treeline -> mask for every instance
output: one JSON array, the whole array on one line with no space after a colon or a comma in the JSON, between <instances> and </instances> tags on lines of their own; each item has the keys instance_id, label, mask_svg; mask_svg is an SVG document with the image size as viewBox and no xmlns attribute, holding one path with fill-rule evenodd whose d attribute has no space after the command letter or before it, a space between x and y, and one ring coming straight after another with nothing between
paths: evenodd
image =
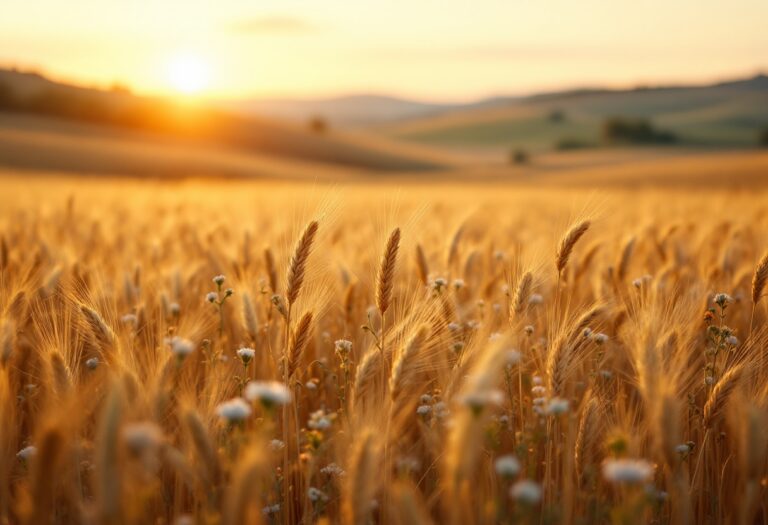
<instances>
[{"instance_id":1,"label":"treeline","mask_svg":"<svg viewBox=\"0 0 768 525\"><path fill-rule=\"evenodd\" d=\"M605 120L602 125L601 135L604 142L611 144L670 144L678 142L678 137L673 133L668 131L656 129L649 120L637 118L612 117Z\"/></svg>"},{"instance_id":2,"label":"treeline","mask_svg":"<svg viewBox=\"0 0 768 525\"><path fill-rule=\"evenodd\" d=\"M5 111L30 113L144 130L148 130L193 133L196 126L190 124L208 122L221 117L209 109L185 107L183 112L179 110L177 105L161 99L135 97L121 90L100 92L83 89L54 86L41 89L33 93L21 95L17 93L8 85L0 82L0 110Z\"/></svg>"}]
</instances>

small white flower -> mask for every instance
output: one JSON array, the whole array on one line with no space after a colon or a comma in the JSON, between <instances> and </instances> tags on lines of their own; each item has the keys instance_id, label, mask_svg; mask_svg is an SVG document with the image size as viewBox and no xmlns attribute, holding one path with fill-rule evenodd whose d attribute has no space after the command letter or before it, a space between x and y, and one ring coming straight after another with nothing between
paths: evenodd
<instances>
[{"instance_id":1,"label":"small white flower","mask_svg":"<svg viewBox=\"0 0 768 525\"><path fill-rule=\"evenodd\" d=\"M596 333L593 338L596 343L600 345L603 344L608 341L609 338L607 334L601 333Z\"/></svg>"},{"instance_id":2,"label":"small white flower","mask_svg":"<svg viewBox=\"0 0 768 525\"><path fill-rule=\"evenodd\" d=\"M317 389L317 384L314 380L310 380L306 382L304 386L307 390L313 391Z\"/></svg>"},{"instance_id":3,"label":"small white flower","mask_svg":"<svg viewBox=\"0 0 768 525\"><path fill-rule=\"evenodd\" d=\"M450 416L450 411L447 406L445 402L439 401L433 405L433 409L435 416L439 419L444 419Z\"/></svg>"},{"instance_id":4,"label":"small white flower","mask_svg":"<svg viewBox=\"0 0 768 525\"><path fill-rule=\"evenodd\" d=\"M308 427L314 430L326 430L332 426L332 416L328 415L324 410L320 409L312 413L308 421Z\"/></svg>"},{"instance_id":5,"label":"small white flower","mask_svg":"<svg viewBox=\"0 0 768 525\"><path fill-rule=\"evenodd\" d=\"M586 338L590 337L592 335L593 331L591 328L588 327L583 330L583 336Z\"/></svg>"},{"instance_id":6,"label":"small white flower","mask_svg":"<svg viewBox=\"0 0 768 525\"><path fill-rule=\"evenodd\" d=\"M737 337L733 335L730 335L726 340L726 341L729 345L736 346L739 344L739 341Z\"/></svg>"},{"instance_id":7,"label":"small white flower","mask_svg":"<svg viewBox=\"0 0 768 525\"><path fill-rule=\"evenodd\" d=\"M170 312L173 316L177 316L179 315L181 310L180 305L176 302L174 302L169 305Z\"/></svg>"},{"instance_id":8,"label":"small white flower","mask_svg":"<svg viewBox=\"0 0 768 525\"><path fill-rule=\"evenodd\" d=\"M252 411L251 407L241 398L235 398L218 405L216 411L220 418L224 419L229 423L238 423L243 421L251 415Z\"/></svg>"},{"instance_id":9,"label":"small white flower","mask_svg":"<svg viewBox=\"0 0 768 525\"><path fill-rule=\"evenodd\" d=\"M276 451L282 450L285 446L285 444L282 440L276 439L271 439L269 447L270 446L271 450Z\"/></svg>"},{"instance_id":10,"label":"small white flower","mask_svg":"<svg viewBox=\"0 0 768 525\"><path fill-rule=\"evenodd\" d=\"M419 459L412 456L405 456L397 459L396 464L399 470L407 472L415 472L419 471L421 467L421 463Z\"/></svg>"},{"instance_id":11,"label":"small white flower","mask_svg":"<svg viewBox=\"0 0 768 525\"><path fill-rule=\"evenodd\" d=\"M533 384L536 385L542 385L543 383L543 379L539 376L533 376L532 381Z\"/></svg>"},{"instance_id":12,"label":"small white flower","mask_svg":"<svg viewBox=\"0 0 768 525\"><path fill-rule=\"evenodd\" d=\"M224 275L217 275L211 280L218 286L222 286L226 279Z\"/></svg>"},{"instance_id":13,"label":"small white flower","mask_svg":"<svg viewBox=\"0 0 768 525\"><path fill-rule=\"evenodd\" d=\"M486 406L491 404L498 405L503 401L503 395L501 391L495 389L489 390L465 394L460 400L474 412L478 413Z\"/></svg>"},{"instance_id":14,"label":"small white flower","mask_svg":"<svg viewBox=\"0 0 768 525\"><path fill-rule=\"evenodd\" d=\"M494 466L497 474L506 478L513 478L520 472L521 466L517 458L513 455L505 455L495 459Z\"/></svg>"},{"instance_id":15,"label":"small white flower","mask_svg":"<svg viewBox=\"0 0 768 525\"><path fill-rule=\"evenodd\" d=\"M328 501L328 497L325 493L318 489L314 487L309 487L307 494L310 501L315 502L320 501L324 501L322 502Z\"/></svg>"},{"instance_id":16,"label":"small white flower","mask_svg":"<svg viewBox=\"0 0 768 525\"><path fill-rule=\"evenodd\" d=\"M290 391L283 383L275 381L250 381L246 386L244 390L244 397L250 401L258 401L264 406L268 408L278 405L285 405L290 403L292 397Z\"/></svg>"},{"instance_id":17,"label":"small white flower","mask_svg":"<svg viewBox=\"0 0 768 525\"><path fill-rule=\"evenodd\" d=\"M27 461L32 457L37 454L37 448L34 446L27 446L19 451L15 456L21 460Z\"/></svg>"},{"instance_id":18,"label":"small white flower","mask_svg":"<svg viewBox=\"0 0 768 525\"><path fill-rule=\"evenodd\" d=\"M121 316L120 320L123 324L130 325L134 325L138 322L138 317L134 314L130 313L122 316Z\"/></svg>"},{"instance_id":19,"label":"small white flower","mask_svg":"<svg viewBox=\"0 0 768 525\"><path fill-rule=\"evenodd\" d=\"M151 422L138 422L126 425L123 429L122 434L126 444L131 451L135 453L140 453L145 450L151 449L156 447L162 442L163 434L160 428L155 424Z\"/></svg>"},{"instance_id":20,"label":"small white flower","mask_svg":"<svg viewBox=\"0 0 768 525\"><path fill-rule=\"evenodd\" d=\"M501 340L499 339L503 336L500 333L496 332L489 334L489 341L493 342L494 341Z\"/></svg>"},{"instance_id":21,"label":"small white flower","mask_svg":"<svg viewBox=\"0 0 768 525\"><path fill-rule=\"evenodd\" d=\"M165 339L165 343L169 346L173 354L180 358L184 358L193 352L195 349L194 343L187 339L177 336L173 336L173 337Z\"/></svg>"},{"instance_id":22,"label":"small white flower","mask_svg":"<svg viewBox=\"0 0 768 525\"><path fill-rule=\"evenodd\" d=\"M521 362L522 356L520 352L516 350L508 350L505 356L507 366L513 366L518 364Z\"/></svg>"},{"instance_id":23,"label":"small white flower","mask_svg":"<svg viewBox=\"0 0 768 525\"><path fill-rule=\"evenodd\" d=\"M280 505L281 504L277 503L276 504L265 506L262 510L262 514L266 516L267 516L278 513L280 510Z\"/></svg>"},{"instance_id":24,"label":"small white flower","mask_svg":"<svg viewBox=\"0 0 768 525\"><path fill-rule=\"evenodd\" d=\"M423 394L420 398L420 402L423 404L428 404L432 403L433 399L431 395L427 394Z\"/></svg>"},{"instance_id":25,"label":"small white flower","mask_svg":"<svg viewBox=\"0 0 768 525\"><path fill-rule=\"evenodd\" d=\"M615 459L604 462L602 470L605 478L609 481L616 483L637 484L648 480L653 475L653 468L651 464L645 460L627 459Z\"/></svg>"},{"instance_id":26,"label":"small white flower","mask_svg":"<svg viewBox=\"0 0 768 525\"><path fill-rule=\"evenodd\" d=\"M450 322L447 327L450 331L455 332L461 329L461 325L460 324L455 322Z\"/></svg>"},{"instance_id":27,"label":"small white flower","mask_svg":"<svg viewBox=\"0 0 768 525\"><path fill-rule=\"evenodd\" d=\"M88 369L93 370L97 368L99 364L99 360L98 357L92 357L94 358L90 358L85 361L85 364Z\"/></svg>"},{"instance_id":28,"label":"small white flower","mask_svg":"<svg viewBox=\"0 0 768 525\"><path fill-rule=\"evenodd\" d=\"M537 397L532 399L532 403L537 406L541 406L545 405L547 401L547 397Z\"/></svg>"},{"instance_id":29,"label":"small white flower","mask_svg":"<svg viewBox=\"0 0 768 525\"><path fill-rule=\"evenodd\" d=\"M543 396L546 392L546 388L544 386L538 385L531 388L531 393L536 396L539 397Z\"/></svg>"},{"instance_id":30,"label":"small white flower","mask_svg":"<svg viewBox=\"0 0 768 525\"><path fill-rule=\"evenodd\" d=\"M218 298L218 294L215 292L208 292L205 297L206 301L212 303L216 302Z\"/></svg>"},{"instance_id":31,"label":"small white flower","mask_svg":"<svg viewBox=\"0 0 768 525\"><path fill-rule=\"evenodd\" d=\"M352 350L353 344L351 341L342 339L335 341L335 351L340 354L344 355L350 353Z\"/></svg>"},{"instance_id":32,"label":"small white flower","mask_svg":"<svg viewBox=\"0 0 768 525\"><path fill-rule=\"evenodd\" d=\"M547 408L547 413L551 415L558 415L563 414L567 412L569 408L569 401L561 398L554 398L549 401Z\"/></svg>"},{"instance_id":33,"label":"small white flower","mask_svg":"<svg viewBox=\"0 0 768 525\"><path fill-rule=\"evenodd\" d=\"M528 302L531 305L538 305L543 303L544 301L543 296L540 294L535 293L530 295Z\"/></svg>"},{"instance_id":34,"label":"small white flower","mask_svg":"<svg viewBox=\"0 0 768 525\"><path fill-rule=\"evenodd\" d=\"M524 330L527 335L529 335L533 334L534 330L535 330L533 325L526 325L524 329Z\"/></svg>"},{"instance_id":35,"label":"small white flower","mask_svg":"<svg viewBox=\"0 0 768 525\"><path fill-rule=\"evenodd\" d=\"M706 376L705 379L705 384L708 385L713 385L715 381L713 376Z\"/></svg>"},{"instance_id":36,"label":"small white flower","mask_svg":"<svg viewBox=\"0 0 768 525\"><path fill-rule=\"evenodd\" d=\"M432 407L428 405L421 405L417 407L416 412L419 415L424 416L428 415L431 411Z\"/></svg>"},{"instance_id":37,"label":"small white flower","mask_svg":"<svg viewBox=\"0 0 768 525\"><path fill-rule=\"evenodd\" d=\"M690 445L686 443L683 443L676 446L675 449L676 452L682 455L684 455L688 454L691 450L691 449Z\"/></svg>"},{"instance_id":38,"label":"small white flower","mask_svg":"<svg viewBox=\"0 0 768 525\"><path fill-rule=\"evenodd\" d=\"M254 358L256 353L255 349L247 347L243 347L238 349L236 353L243 363L246 365Z\"/></svg>"},{"instance_id":39,"label":"small white flower","mask_svg":"<svg viewBox=\"0 0 768 525\"><path fill-rule=\"evenodd\" d=\"M733 302L733 298L729 295L725 293L717 293L714 298L714 303L722 308L724 308L729 304Z\"/></svg>"},{"instance_id":40,"label":"small white flower","mask_svg":"<svg viewBox=\"0 0 768 525\"><path fill-rule=\"evenodd\" d=\"M510 494L512 498L521 503L532 505L537 503L541 500L542 494L542 489L540 485L530 480L521 480L513 485L510 490Z\"/></svg>"},{"instance_id":41,"label":"small white flower","mask_svg":"<svg viewBox=\"0 0 768 525\"><path fill-rule=\"evenodd\" d=\"M636 288L640 289L643 283L643 281L639 278L637 278L632 281L632 285Z\"/></svg>"},{"instance_id":42,"label":"small white flower","mask_svg":"<svg viewBox=\"0 0 768 525\"><path fill-rule=\"evenodd\" d=\"M458 290L464 287L466 285L465 284L464 280L460 279L456 279L453 281L453 285L456 290Z\"/></svg>"},{"instance_id":43,"label":"small white flower","mask_svg":"<svg viewBox=\"0 0 768 525\"><path fill-rule=\"evenodd\" d=\"M335 463L330 463L324 467L320 469L320 472L328 475L332 475L340 477L345 475L345 471L341 467Z\"/></svg>"}]
</instances>

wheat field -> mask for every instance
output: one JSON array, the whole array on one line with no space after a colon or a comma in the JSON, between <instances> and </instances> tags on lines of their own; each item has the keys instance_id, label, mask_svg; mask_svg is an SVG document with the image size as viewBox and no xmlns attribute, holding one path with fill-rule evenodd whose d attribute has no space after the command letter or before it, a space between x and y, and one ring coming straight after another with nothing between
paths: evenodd
<instances>
[{"instance_id":1,"label":"wheat field","mask_svg":"<svg viewBox=\"0 0 768 525\"><path fill-rule=\"evenodd\" d=\"M223 182L158 183L37 177L4 179L0 207L0 511L1 523L211 524L270 523L418 524L529 523L764 523L768 518L768 387L765 284L768 279L768 201L764 192L706 188L588 190L459 184L405 185L397 192L384 185Z\"/></svg>"}]
</instances>

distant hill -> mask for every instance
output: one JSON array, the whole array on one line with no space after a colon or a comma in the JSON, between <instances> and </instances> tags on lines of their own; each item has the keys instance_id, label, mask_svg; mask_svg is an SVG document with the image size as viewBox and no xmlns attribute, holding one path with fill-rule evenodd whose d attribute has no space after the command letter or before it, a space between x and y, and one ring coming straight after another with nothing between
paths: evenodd
<instances>
[{"instance_id":1,"label":"distant hill","mask_svg":"<svg viewBox=\"0 0 768 525\"><path fill-rule=\"evenodd\" d=\"M604 122L613 117L646 121L676 137L676 142L684 145L714 147L745 147L757 145L760 130L768 127L768 76L759 75L752 78L703 86L644 87L625 90L585 89L543 94L517 99L504 99L497 104L487 104L482 107L461 108L438 115L410 120L383 126L380 130L394 137L434 146L483 149L522 148L538 151L561 148L600 146Z\"/></svg>"},{"instance_id":2,"label":"distant hill","mask_svg":"<svg viewBox=\"0 0 768 525\"><path fill-rule=\"evenodd\" d=\"M234 114L213 106L176 103L167 99L136 96L121 88L106 90L86 88L54 82L38 74L13 70L0 70L0 115L36 115L34 130L26 128L24 133L44 133L109 135L114 130L125 130L141 134L143 140L181 140L190 148L214 146L244 153L344 166L369 170L417 170L432 169L442 166L436 157L427 154L417 148L400 146L383 140L363 139L332 130L314 131L306 126L280 122L266 118ZM4 117L0 123L10 133L20 120ZM82 123L88 126L61 126L56 123L61 120ZM41 158L46 151L39 151Z\"/></svg>"}]
</instances>

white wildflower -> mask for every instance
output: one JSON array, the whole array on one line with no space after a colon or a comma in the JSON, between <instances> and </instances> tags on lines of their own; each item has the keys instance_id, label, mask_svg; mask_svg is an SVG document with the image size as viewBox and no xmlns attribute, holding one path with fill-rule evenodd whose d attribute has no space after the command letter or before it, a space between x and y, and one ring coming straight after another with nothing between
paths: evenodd
<instances>
[{"instance_id":1,"label":"white wildflower","mask_svg":"<svg viewBox=\"0 0 768 525\"><path fill-rule=\"evenodd\" d=\"M522 358L522 354L518 351L513 349L506 352L505 359L506 357L506 362L507 366L513 366L519 364Z\"/></svg>"},{"instance_id":2,"label":"white wildflower","mask_svg":"<svg viewBox=\"0 0 768 525\"><path fill-rule=\"evenodd\" d=\"M513 485L510 490L510 494L512 498L521 503L532 505L537 503L541 500L542 494L542 489L540 485L530 480L521 480Z\"/></svg>"},{"instance_id":3,"label":"white wildflower","mask_svg":"<svg viewBox=\"0 0 768 525\"><path fill-rule=\"evenodd\" d=\"M615 459L604 462L602 469L604 477L609 481L616 483L637 484L648 480L653 475L653 468L651 464L645 460L627 459Z\"/></svg>"},{"instance_id":4,"label":"white wildflower","mask_svg":"<svg viewBox=\"0 0 768 525\"><path fill-rule=\"evenodd\" d=\"M341 467L335 463L330 463L324 467L320 469L320 472L329 475L341 477L345 475L345 471Z\"/></svg>"},{"instance_id":5,"label":"white wildflower","mask_svg":"<svg viewBox=\"0 0 768 525\"><path fill-rule=\"evenodd\" d=\"M256 353L255 349L247 347L241 347L236 352L241 361L246 365L254 358Z\"/></svg>"},{"instance_id":6,"label":"white wildflower","mask_svg":"<svg viewBox=\"0 0 768 525\"><path fill-rule=\"evenodd\" d=\"M224 419L229 423L238 423L243 421L251 415L252 411L251 407L241 398L235 398L218 405L216 411L220 418Z\"/></svg>"},{"instance_id":7,"label":"white wildflower","mask_svg":"<svg viewBox=\"0 0 768 525\"><path fill-rule=\"evenodd\" d=\"M31 445L24 448L17 452L16 457L22 460L27 461L32 457L37 454L37 448Z\"/></svg>"},{"instance_id":8,"label":"white wildflower","mask_svg":"<svg viewBox=\"0 0 768 525\"><path fill-rule=\"evenodd\" d=\"M547 413L551 415L558 415L563 414L567 412L569 408L569 401L565 399L559 398L554 398L549 401L547 408Z\"/></svg>"},{"instance_id":9,"label":"white wildflower","mask_svg":"<svg viewBox=\"0 0 768 525\"><path fill-rule=\"evenodd\" d=\"M126 425L123 429L122 434L126 444L131 451L138 454L146 450L155 448L162 442L163 434L161 430L155 423L149 422L138 422Z\"/></svg>"},{"instance_id":10,"label":"white wildflower","mask_svg":"<svg viewBox=\"0 0 768 525\"><path fill-rule=\"evenodd\" d=\"M178 336L174 336L170 338L165 338L165 343L169 346L172 353L180 359L185 358L195 350L195 346L193 342L187 339Z\"/></svg>"},{"instance_id":11,"label":"white wildflower","mask_svg":"<svg viewBox=\"0 0 768 525\"><path fill-rule=\"evenodd\" d=\"M494 463L494 467L498 475L499 475L505 478L513 478L520 472L521 466L517 458L513 455L505 455L496 459Z\"/></svg>"},{"instance_id":12,"label":"white wildflower","mask_svg":"<svg viewBox=\"0 0 768 525\"><path fill-rule=\"evenodd\" d=\"M308 427L314 430L325 430L331 427L332 425L333 416L325 413L327 412L321 409L311 413L308 422Z\"/></svg>"},{"instance_id":13,"label":"white wildflower","mask_svg":"<svg viewBox=\"0 0 768 525\"><path fill-rule=\"evenodd\" d=\"M321 490L314 487L309 487L307 494L310 501L315 502L320 501L324 501L322 502L328 501L328 496L323 492Z\"/></svg>"},{"instance_id":14,"label":"white wildflower","mask_svg":"<svg viewBox=\"0 0 768 525\"><path fill-rule=\"evenodd\" d=\"M266 408L270 408L277 405L285 405L290 403L292 397L290 391L283 383L276 381L250 381L246 386L244 390L244 397L250 401L258 401Z\"/></svg>"}]
</instances>

